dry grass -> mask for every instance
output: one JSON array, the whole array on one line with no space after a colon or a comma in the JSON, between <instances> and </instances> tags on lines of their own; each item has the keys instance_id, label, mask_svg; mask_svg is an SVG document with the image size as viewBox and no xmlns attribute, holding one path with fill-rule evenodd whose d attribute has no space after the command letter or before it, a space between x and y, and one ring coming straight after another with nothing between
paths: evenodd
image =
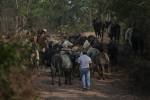
<instances>
[{"instance_id":1,"label":"dry grass","mask_svg":"<svg viewBox=\"0 0 150 100\"><path fill-rule=\"evenodd\" d=\"M14 94L13 99L16 100L33 100L34 96L35 96L35 92L32 84L32 81L35 76L35 74L34 76L31 72L23 71L19 72L14 69L12 70L11 70L10 74L9 79L11 83L11 87L13 90Z\"/></svg>"}]
</instances>

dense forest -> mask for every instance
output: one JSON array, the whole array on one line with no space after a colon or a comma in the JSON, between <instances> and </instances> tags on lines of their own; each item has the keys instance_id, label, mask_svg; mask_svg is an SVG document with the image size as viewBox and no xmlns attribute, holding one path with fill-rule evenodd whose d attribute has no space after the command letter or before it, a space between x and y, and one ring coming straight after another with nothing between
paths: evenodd
<instances>
[{"instance_id":1,"label":"dense forest","mask_svg":"<svg viewBox=\"0 0 150 100\"><path fill-rule=\"evenodd\" d=\"M127 64L121 66L128 66L127 69L133 73L128 73L130 77L132 77L135 82L131 82L139 87L143 88L144 92L150 89L149 83L150 79L146 77L150 75L149 59L150 61L150 27L149 29L150 23L150 0L0 0L0 100L16 100L21 100L20 98L27 94L27 97L31 97L28 95L34 95L32 88L30 80L32 80L33 73L32 73L28 62L28 58L32 50L30 43L26 43L23 34L26 30L31 32L32 34L36 34L38 30L44 28L48 30L49 34L71 33L94 32L92 25L92 20L97 17L103 21L108 21L113 20L117 22L121 25L121 33L123 34L131 24L135 23L137 27L142 34L144 38L144 54L142 58L130 58L131 61L123 62ZM4 37L9 37L10 41L4 41ZM28 88L23 88L26 83ZM140 84L135 84L138 82Z\"/></svg>"}]
</instances>

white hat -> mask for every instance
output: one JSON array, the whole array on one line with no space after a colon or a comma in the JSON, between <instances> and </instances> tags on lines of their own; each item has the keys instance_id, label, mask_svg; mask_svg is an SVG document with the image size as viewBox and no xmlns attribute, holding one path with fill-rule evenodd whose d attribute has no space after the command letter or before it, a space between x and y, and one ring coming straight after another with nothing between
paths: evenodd
<instances>
[{"instance_id":1,"label":"white hat","mask_svg":"<svg viewBox=\"0 0 150 100\"><path fill-rule=\"evenodd\" d=\"M47 32L47 29L43 29L44 32Z\"/></svg>"}]
</instances>

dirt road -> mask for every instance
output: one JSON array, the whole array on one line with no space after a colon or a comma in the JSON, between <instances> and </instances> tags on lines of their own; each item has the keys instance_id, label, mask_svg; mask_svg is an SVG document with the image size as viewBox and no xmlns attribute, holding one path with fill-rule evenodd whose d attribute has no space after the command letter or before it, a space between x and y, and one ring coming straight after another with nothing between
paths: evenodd
<instances>
[{"instance_id":1,"label":"dirt road","mask_svg":"<svg viewBox=\"0 0 150 100\"><path fill-rule=\"evenodd\" d=\"M80 83L79 79L74 79L73 81L73 85L66 85L58 86L58 84L53 85L49 84L51 83L49 75L43 74L34 81L34 85L36 88L36 90L38 93L39 100L139 100L141 99L136 99L136 97L131 95L131 94L129 91L129 89L126 84L126 81L121 80L118 78L117 77L115 78L103 80L92 79L92 86L91 90L86 91L82 91L81 86L80 88Z\"/></svg>"}]
</instances>

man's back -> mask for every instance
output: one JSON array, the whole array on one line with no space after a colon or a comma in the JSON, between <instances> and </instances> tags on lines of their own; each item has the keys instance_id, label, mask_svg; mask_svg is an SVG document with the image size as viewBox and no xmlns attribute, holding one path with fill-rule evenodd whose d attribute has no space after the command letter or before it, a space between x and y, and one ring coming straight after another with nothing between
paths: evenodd
<instances>
[{"instance_id":1,"label":"man's back","mask_svg":"<svg viewBox=\"0 0 150 100\"><path fill-rule=\"evenodd\" d=\"M83 55L78 58L78 63L80 63L80 67L83 68L89 68L89 64L92 63L91 58L86 55Z\"/></svg>"}]
</instances>

